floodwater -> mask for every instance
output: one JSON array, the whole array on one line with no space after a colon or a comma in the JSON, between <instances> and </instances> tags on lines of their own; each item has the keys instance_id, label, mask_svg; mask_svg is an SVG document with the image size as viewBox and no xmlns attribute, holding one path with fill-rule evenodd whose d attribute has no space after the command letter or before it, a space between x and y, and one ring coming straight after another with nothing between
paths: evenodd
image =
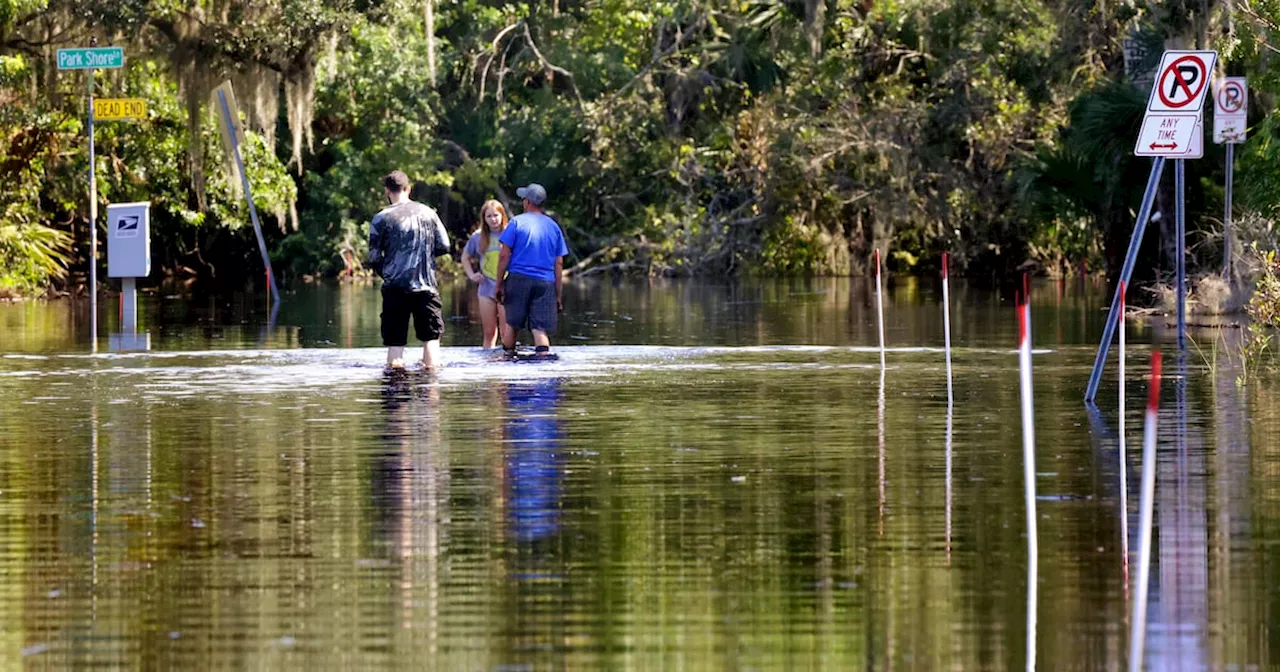
<instances>
[{"instance_id":1,"label":"floodwater","mask_svg":"<svg viewBox=\"0 0 1280 672\"><path fill-rule=\"evenodd\" d=\"M1149 669L1266 669L1280 663L1280 596L1274 580L1280 560L1280 385L1240 368L1238 329L1194 329L1195 347L1179 362L1163 320L1129 327L1127 510L1122 507L1113 358L1092 416L1080 402L1105 315L1102 285L1044 284L1032 293L1038 563L1029 568L1014 310L1009 297L962 286L953 287L954 401L948 404L938 284L902 279L886 292L887 370L880 371L873 297L862 278L722 283L661 281L579 282L568 287L557 363L500 364L478 350L464 285L446 288L445 367L436 375L383 373L376 289L360 286L305 288L289 298L272 325L258 296L200 300L148 296L142 320L150 352L111 352L115 305L105 302L100 353L90 355L85 307L69 303L0 305L0 658L7 667L67 668L84 666L522 670L563 669L1026 669L1030 645L1040 669L1126 669L1136 571L1142 423L1151 342L1165 350L1146 655Z\"/></svg>"}]
</instances>

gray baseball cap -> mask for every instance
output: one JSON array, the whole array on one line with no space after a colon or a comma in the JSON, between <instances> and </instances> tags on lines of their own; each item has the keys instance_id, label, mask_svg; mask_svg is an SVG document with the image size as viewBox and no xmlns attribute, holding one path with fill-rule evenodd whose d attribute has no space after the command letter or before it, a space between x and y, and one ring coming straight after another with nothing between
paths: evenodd
<instances>
[{"instance_id":1,"label":"gray baseball cap","mask_svg":"<svg viewBox=\"0 0 1280 672\"><path fill-rule=\"evenodd\" d=\"M540 205L544 203L547 197L546 189L541 185L536 183L531 183L527 186L518 188L516 191L517 196L522 199L527 199L535 205Z\"/></svg>"}]
</instances>

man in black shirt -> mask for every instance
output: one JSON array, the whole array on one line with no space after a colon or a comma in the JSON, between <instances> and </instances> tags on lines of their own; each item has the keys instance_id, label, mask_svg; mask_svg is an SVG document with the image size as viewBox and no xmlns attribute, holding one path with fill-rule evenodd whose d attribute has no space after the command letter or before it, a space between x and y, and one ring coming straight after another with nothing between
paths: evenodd
<instances>
[{"instance_id":1,"label":"man in black shirt","mask_svg":"<svg viewBox=\"0 0 1280 672\"><path fill-rule=\"evenodd\" d=\"M384 192L390 205L374 216L370 226L369 265L382 279L383 310L381 314L382 343L388 347L387 364L393 368L404 368L403 353L407 343L409 319L412 315L417 338L424 341L423 366L429 370L438 365L440 358L439 341L444 329L442 306L434 270L434 257L449 253L449 240L443 224L433 209L410 199L410 183L404 172L395 170L383 178Z\"/></svg>"}]
</instances>

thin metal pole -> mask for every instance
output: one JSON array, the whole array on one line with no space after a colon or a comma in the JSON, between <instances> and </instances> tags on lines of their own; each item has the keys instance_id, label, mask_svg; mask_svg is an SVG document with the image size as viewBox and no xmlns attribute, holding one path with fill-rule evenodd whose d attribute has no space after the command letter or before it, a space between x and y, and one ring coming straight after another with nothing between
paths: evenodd
<instances>
[{"instance_id":1,"label":"thin metal pole","mask_svg":"<svg viewBox=\"0 0 1280 672\"><path fill-rule=\"evenodd\" d=\"M1140 544L1136 593L1130 625L1129 671L1141 672L1144 648L1151 552L1151 539L1156 467L1156 443L1161 372L1161 353L1157 350L1152 357L1152 378L1145 420L1140 501Z\"/></svg>"},{"instance_id":2,"label":"thin metal pole","mask_svg":"<svg viewBox=\"0 0 1280 672\"><path fill-rule=\"evenodd\" d=\"M1186 324L1185 315L1186 293L1185 262L1186 253L1185 246L1185 172L1183 159L1175 159L1175 186L1176 258L1175 262L1176 274L1177 330L1177 343L1179 350L1186 350Z\"/></svg>"},{"instance_id":3,"label":"thin metal pole","mask_svg":"<svg viewBox=\"0 0 1280 672\"><path fill-rule=\"evenodd\" d=\"M1228 142L1226 146L1226 164L1224 217L1223 272L1224 277L1229 278L1231 274L1233 252L1232 247L1233 230L1232 224L1233 186L1234 162L1234 143Z\"/></svg>"},{"instance_id":4,"label":"thin metal pole","mask_svg":"<svg viewBox=\"0 0 1280 672\"><path fill-rule=\"evenodd\" d=\"M95 131L94 98L95 68L87 70L88 92L87 97L89 165L89 178L90 200L89 207L90 241L89 269L90 273L90 310L91 352L97 353L97 339L98 335L97 322L97 232L96 225L97 209ZM96 45L96 38L92 38L90 42L91 46Z\"/></svg>"},{"instance_id":5,"label":"thin metal pole","mask_svg":"<svg viewBox=\"0 0 1280 672\"><path fill-rule=\"evenodd\" d=\"M1121 272L1120 281L1128 284L1140 249L1142 238L1150 216L1155 195L1166 160L1164 157L1156 157L1153 161L1151 172L1123 266ZM1118 309L1119 293L1113 299L1084 399L1091 404L1095 399L1118 319Z\"/></svg>"},{"instance_id":6,"label":"thin metal pole","mask_svg":"<svg viewBox=\"0 0 1280 672\"><path fill-rule=\"evenodd\" d=\"M1029 302L1028 296L1025 304L1018 305L1020 379L1024 458L1024 484L1027 525L1028 562L1026 656L1026 670L1034 670L1036 666L1036 628L1038 604L1038 543L1035 478L1033 394L1031 371L1031 332Z\"/></svg>"},{"instance_id":7,"label":"thin metal pole","mask_svg":"<svg viewBox=\"0 0 1280 672\"><path fill-rule=\"evenodd\" d=\"M258 246L266 269L269 288L276 301L280 301L280 294L271 269L270 261L251 190L251 186L246 173L238 141L237 126L231 115L229 105L224 92L218 89L217 93L237 168L240 174L242 185L254 228Z\"/></svg>"}]
</instances>

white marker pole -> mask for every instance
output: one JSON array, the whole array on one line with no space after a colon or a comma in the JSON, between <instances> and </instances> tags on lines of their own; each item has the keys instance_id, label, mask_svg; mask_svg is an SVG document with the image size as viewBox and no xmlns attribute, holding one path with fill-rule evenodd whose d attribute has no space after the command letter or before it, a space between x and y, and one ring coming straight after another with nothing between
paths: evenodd
<instances>
[{"instance_id":1,"label":"white marker pole","mask_svg":"<svg viewBox=\"0 0 1280 672\"><path fill-rule=\"evenodd\" d=\"M1125 387L1125 361L1126 357L1125 346L1125 313L1126 283L1122 281L1118 285L1119 301L1118 330L1119 342L1118 361L1119 378L1118 411L1118 436L1122 547L1122 563L1127 595L1129 554L1128 545L1127 510L1127 465L1125 421L1126 408Z\"/></svg>"},{"instance_id":2,"label":"white marker pole","mask_svg":"<svg viewBox=\"0 0 1280 672\"><path fill-rule=\"evenodd\" d=\"M949 253L942 253L942 292L944 308L944 344L946 364L948 399L949 405L953 397L951 349L951 334L949 314Z\"/></svg>"},{"instance_id":3,"label":"white marker pole","mask_svg":"<svg viewBox=\"0 0 1280 672\"><path fill-rule=\"evenodd\" d=\"M88 91L88 118L89 183L90 193L89 213L90 235L90 253L89 257L90 275L90 308L91 352L97 353L97 234L96 227L97 203L95 141L94 90L96 69L90 67L87 71ZM90 39L90 46L94 47L97 43L96 37Z\"/></svg>"},{"instance_id":4,"label":"white marker pole","mask_svg":"<svg viewBox=\"0 0 1280 672\"><path fill-rule=\"evenodd\" d=\"M1137 597L1134 603L1131 621L1129 667L1130 672L1141 672L1143 657L1151 550L1151 537L1156 468L1156 442L1161 372L1161 353L1156 351L1152 354L1150 391L1145 419L1140 507L1140 553L1138 570Z\"/></svg>"},{"instance_id":5,"label":"white marker pole","mask_svg":"<svg viewBox=\"0 0 1280 672\"><path fill-rule=\"evenodd\" d=\"M1038 543L1035 485L1034 426L1032 397L1030 312L1028 295L1018 306L1021 403L1024 455L1024 476L1028 554L1027 640L1026 645L1027 670L1034 670L1036 657L1036 619L1037 615Z\"/></svg>"},{"instance_id":6,"label":"white marker pole","mask_svg":"<svg viewBox=\"0 0 1280 672\"><path fill-rule=\"evenodd\" d=\"M877 248L874 252L876 271L875 275L879 338L880 358L881 368L884 369L886 364L885 357L885 340L883 306L883 299L881 273L881 263L879 251Z\"/></svg>"}]
</instances>

